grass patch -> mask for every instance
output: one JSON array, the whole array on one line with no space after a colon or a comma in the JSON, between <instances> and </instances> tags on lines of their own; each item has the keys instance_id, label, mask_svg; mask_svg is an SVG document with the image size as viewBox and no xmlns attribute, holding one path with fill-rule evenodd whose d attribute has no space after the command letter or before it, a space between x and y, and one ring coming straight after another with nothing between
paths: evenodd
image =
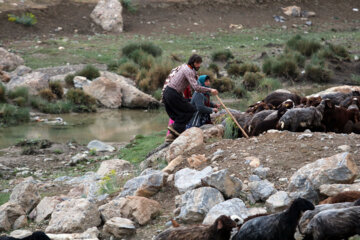
<instances>
[{"instance_id":1,"label":"grass patch","mask_svg":"<svg viewBox=\"0 0 360 240\"><path fill-rule=\"evenodd\" d=\"M166 79L170 73L173 67L174 66L170 63L164 61L155 65L146 73L146 77L144 79L140 80L138 85L140 89L146 92L150 92L154 91L159 88L162 88L164 84Z\"/></svg>"},{"instance_id":2,"label":"grass patch","mask_svg":"<svg viewBox=\"0 0 360 240\"><path fill-rule=\"evenodd\" d=\"M7 93L8 98L13 99L20 97L22 97L27 101L29 98L29 92L27 88L25 87L18 87L12 90L9 90Z\"/></svg>"},{"instance_id":3,"label":"grass patch","mask_svg":"<svg viewBox=\"0 0 360 240\"><path fill-rule=\"evenodd\" d=\"M70 88L74 87L74 81L75 75L71 74L67 74L69 75L66 75L65 80L66 85L69 89Z\"/></svg>"},{"instance_id":4,"label":"grass patch","mask_svg":"<svg viewBox=\"0 0 360 240\"><path fill-rule=\"evenodd\" d=\"M332 74L332 72L324 66L318 65L308 64L305 69L305 74L308 81L320 83L326 83L330 81Z\"/></svg>"},{"instance_id":5,"label":"grass patch","mask_svg":"<svg viewBox=\"0 0 360 240\"><path fill-rule=\"evenodd\" d=\"M64 94L63 86L62 85L60 81L54 81L56 82L51 82L49 83L49 87L52 93L55 94L58 99L62 99Z\"/></svg>"},{"instance_id":6,"label":"grass patch","mask_svg":"<svg viewBox=\"0 0 360 240\"><path fill-rule=\"evenodd\" d=\"M299 35L296 35L296 36L290 39L286 44L287 47L291 49L299 52L303 55L309 57L311 56L319 50L320 50L322 46L321 45L318 41L314 40L311 40L303 38Z\"/></svg>"},{"instance_id":7,"label":"grass patch","mask_svg":"<svg viewBox=\"0 0 360 240\"><path fill-rule=\"evenodd\" d=\"M100 75L100 74L99 70L95 67L91 65L87 65L81 70L75 73L75 76L81 76L85 77L90 80L92 80L99 77Z\"/></svg>"},{"instance_id":8,"label":"grass patch","mask_svg":"<svg viewBox=\"0 0 360 240\"><path fill-rule=\"evenodd\" d=\"M137 64L131 61L130 61L121 65L116 72L119 74L129 78L135 79L139 71L139 68Z\"/></svg>"},{"instance_id":9,"label":"grass patch","mask_svg":"<svg viewBox=\"0 0 360 240\"><path fill-rule=\"evenodd\" d=\"M264 77L261 73L254 72L256 73L250 72L246 72L245 76L244 77L243 84L245 88L246 89L250 91L255 90L260 84L260 83Z\"/></svg>"},{"instance_id":10,"label":"grass patch","mask_svg":"<svg viewBox=\"0 0 360 240\"><path fill-rule=\"evenodd\" d=\"M130 12L133 13L135 13L137 10L136 6L133 4L131 0L121 0L121 2L122 6Z\"/></svg>"},{"instance_id":11,"label":"grass patch","mask_svg":"<svg viewBox=\"0 0 360 240\"><path fill-rule=\"evenodd\" d=\"M79 89L71 89L66 93L66 98L69 102L73 104L73 111L78 112L95 112L96 110L96 99L88 94L86 94L83 90Z\"/></svg>"},{"instance_id":12,"label":"grass patch","mask_svg":"<svg viewBox=\"0 0 360 240\"><path fill-rule=\"evenodd\" d=\"M233 90L235 84L234 83L230 78L226 77L223 77L218 79L216 78L212 80L211 81L211 86L216 89L221 93L231 91Z\"/></svg>"},{"instance_id":13,"label":"grass patch","mask_svg":"<svg viewBox=\"0 0 360 240\"><path fill-rule=\"evenodd\" d=\"M230 50L228 49L224 49L226 50L220 50L212 53L211 57L213 61L216 61L225 62L233 58L234 58L234 56Z\"/></svg>"},{"instance_id":14,"label":"grass patch","mask_svg":"<svg viewBox=\"0 0 360 240\"><path fill-rule=\"evenodd\" d=\"M53 114L69 113L76 107L71 102L62 100L52 103L40 97L32 97L30 100L30 105L34 108L44 113Z\"/></svg>"},{"instance_id":15,"label":"grass patch","mask_svg":"<svg viewBox=\"0 0 360 240\"><path fill-rule=\"evenodd\" d=\"M9 201L11 193L0 193L0 206L5 203Z\"/></svg>"},{"instance_id":16,"label":"grass patch","mask_svg":"<svg viewBox=\"0 0 360 240\"><path fill-rule=\"evenodd\" d=\"M50 90L52 89L47 88L45 89L41 89L43 90L39 91L39 96L43 99L49 102L51 102L56 99L56 95Z\"/></svg>"},{"instance_id":17,"label":"grass patch","mask_svg":"<svg viewBox=\"0 0 360 240\"><path fill-rule=\"evenodd\" d=\"M248 93L247 92L247 91L243 85L241 84L240 86L236 87L233 91L234 95L238 98L246 98Z\"/></svg>"},{"instance_id":18,"label":"grass patch","mask_svg":"<svg viewBox=\"0 0 360 240\"><path fill-rule=\"evenodd\" d=\"M158 46L151 42L142 42L140 43L132 43L128 44L122 48L122 55L126 57L130 58L132 54L136 51L141 50L153 56L154 57L158 57L162 55L162 49Z\"/></svg>"},{"instance_id":19,"label":"grass patch","mask_svg":"<svg viewBox=\"0 0 360 240\"><path fill-rule=\"evenodd\" d=\"M244 76L246 72L259 72L260 70L260 68L255 64L250 63L238 64L234 63L229 66L227 70L228 74L232 76Z\"/></svg>"},{"instance_id":20,"label":"grass patch","mask_svg":"<svg viewBox=\"0 0 360 240\"><path fill-rule=\"evenodd\" d=\"M227 139L233 139L237 138L239 134L239 130L237 126L234 121L233 121L231 117L227 117L225 120L226 123L224 133L224 138Z\"/></svg>"},{"instance_id":21,"label":"grass patch","mask_svg":"<svg viewBox=\"0 0 360 240\"><path fill-rule=\"evenodd\" d=\"M119 158L129 161L132 163L139 163L143 161L148 153L152 150L159 146L164 142L164 138L166 133L166 131L162 131L149 135L145 136L141 135L137 135L134 140L130 143L124 148L120 150Z\"/></svg>"},{"instance_id":22,"label":"grass patch","mask_svg":"<svg viewBox=\"0 0 360 240\"><path fill-rule=\"evenodd\" d=\"M5 100L6 93L6 89L5 86L1 83L0 84L0 102L5 102L6 98Z\"/></svg>"},{"instance_id":23,"label":"grass patch","mask_svg":"<svg viewBox=\"0 0 360 240\"><path fill-rule=\"evenodd\" d=\"M261 80L258 88L259 90L268 92L273 91L277 89L280 89L282 86L281 82L277 79L271 78L265 78Z\"/></svg>"},{"instance_id":24,"label":"grass patch","mask_svg":"<svg viewBox=\"0 0 360 240\"><path fill-rule=\"evenodd\" d=\"M360 85L360 75L358 75L352 74L352 78L351 78L353 83L357 85Z\"/></svg>"},{"instance_id":25,"label":"grass patch","mask_svg":"<svg viewBox=\"0 0 360 240\"><path fill-rule=\"evenodd\" d=\"M15 125L21 123L27 122L30 120L30 116L29 111L27 108L17 107L13 105L7 104L0 104L0 126L4 126Z\"/></svg>"}]
</instances>

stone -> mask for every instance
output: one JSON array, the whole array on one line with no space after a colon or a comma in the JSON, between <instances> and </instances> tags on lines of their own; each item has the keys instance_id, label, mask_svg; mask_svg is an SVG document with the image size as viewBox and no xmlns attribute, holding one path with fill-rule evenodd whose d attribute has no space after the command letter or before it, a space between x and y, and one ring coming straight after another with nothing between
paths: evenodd
<instances>
[{"instance_id":1,"label":"stone","mask_svg":"<svg viewBox=\"0 0 360 240\"><path fill-rule=\"evenodd\" d=\"M243 220L248 217L248 211L246 207L244 202L240 199L238 198L234 198L220 203L216 205L210 209L202 223L208 225L212 225L219 216L224 215L230 216L232 215L236 215L242 218L242 220Z\"/></svg>"},{"instance_id":2,"label":"stone","mask_svg":"<svg viewBox=\"0 0 360 240\"><path fill-rule=\"evenodd\" d=\"M15 221L12 227L14 230L22 228L28 225L28 223L26 215L23 215L21 216L15 220Z\"/></svg>"},{"instance_id":3,"label":"stone","mask_svg":"<svg viewBox=\"0 0 360 240\"><path fill-rule=\"evenodd\" d=\"M206 164L207 160L205 156L205 154L193 154L192 156L187 159L187 161L190 167L193 168L197 168L201 166Z\"/></svg>"},{"instance_id":4,"label":"stone","mask_svg":"<svg viewBox=\"0 0 360 240\"><path fill-rule=\"evenodd\" d=\"M36 71L38 71L44 73L45 73L51 77L53 76L60 75L64 74L65 76L68 74L74 74L79 71L83 70L88 64L80 64L72 65L68 64L66 65L59 66L53 67L49 67L36 69ZM107 65L105 64L99 64L93 63L95 64L91 64L100 71L104 71L107 69Z\"/></svg>"},{"instance_id":5,"label":"stone","mask_svg":"<svg viewBox=\"0 0 360 240\"><path fill-rule=\"evenodd\" d=\"M265 204L267 208L270 212L279 212L284 210L291 204L291 200L288 195L285 191L279 191L272 195L267 199Z\"/></svg>"},{"instance_id":6,"label":"stone","mask_svg":"<svg viewBox=\"0 0 360 240\"><path fill-rule=\"evenodd\" d=\"M39 202L41 198L39 192L38 194L36 183L32 177L27 178L27 179L15 186L10 196L10 201L17 203L24 209L26 213L29 213L36 205Z\"/></svg>"},{"instance_id":7,"label":"stone","mask_svg":"<svg viewBox=\"0 0 360 240\"><path fill-rule=\"evenodd\" d=\"M98 140L92 140L92 141L88 143L87 147L89 150L94 149L98 152L111 152L115 151L115 148L110 145L107 144Z\"/></svg>"},{"instance_id":8,"label":"stone","mask_svg":"<svg viewBox=\"0 0 360 240\"><path fill-rule=\"evenodd\" d=\"M1 70L1 67L0 69L0 83L2 82L7 83L9 82L11 78L9 74L4 71Z\"/></svg>"},{"instance_id":9,"label":"stone","mask_svg":"<svg viewBox=\"0 0 360 240\"><path fill-rule=\"evenodd\" d=\"M217 189L209 187L202 187L197 189L187 191L187 192L181 195L180 214L176 218L183 222L188 223L198 222L203 220L208 212L216 205L224 201L224 199L222 195Z\"/></svg>"},{"instance_id":10,"label":"stone","mask_svg":"<svg viewBox=\"0 0 360 240\"><path fill-rule=\"evenodd\" d=\"M274 188L274 184L270 182L267 180L260 180L262 181L249 182L248 187L249 185L249 189L255 201L260 201L258 200L265 201L269 197L276 192L276 189Z\"/></svg>"},{"instance_id":11,"label":"stone","mask_svg":"<svg viewBox=\"0 0 360 240\"><path fill-rule=\"evenodd\" d=\"M56 206L58 204L62 201L61 200L60 198L55 196L56 197L47 197L43 198L33 211L32 211L30 215L34 217L36 223L39 223L45 220L50 217Z\"/></svg>"},{"instance_id":12,"label":"stone","mask_svg":"<svg viewBox=\"0 0 360 240\"><path fill-rule=\"evenodd\" d=\"M85 77L81 76L75 76L73 80L74 84L74 87L77 88L83 89L85 85L86 86L92 84L90 83L92 82Z\"/></svg>"},{"instance_id":13,"label":"stone","mask_svg":"<svg viewBox=\"0 0 360 240\"><path fill-rule=\"evenodd\" d=\"M256 157L252 156L247 157L245 159L246 163L248 163L252 168L256 168L260 166L260 159Z\"/></svg>"},{"instance_id":14,"label":"stone","mask_svg":"<svg viewBox=\"0 0 360 240\"><path fill-rule=\"evenodd\" d=\"M199 128L193 127L185 131L173 141L169 148L166 158L168 162L172 160L178 156L183 154L193 149L202 145L203 145L204 141L203 133L201 129Z\"/></svg>"},{"instance_id":15,"label":"stone","mask_svg":"<svg viewBox=\"0 0 360 240\"><path fill-rule=\"evenodd\" d=\"M300 140L313 137L313 134L309 133L305 133L300 135L297 137L297 140Z\"/></svg>"},{"instance_id":16,"label":"stone","mask_svg":"<svg viewBox=\"0 0 360 240\"><path fill-rule=\"evenodd\" d=\"M118 217L114 217L109 220L104 224L103 231L104 235L108 235L113 236L116 238L122 238L126 236L132 235L136 233L136 228L134 224L131 220L124 218Z\"/></svg>"},{"instance_id":17,"label":"stone","mask_svg":"<svg viewBox=\"0 0 360 240\"><path fill-rule=\"evenodd\" d=\"M255 175L250 175L249 178L249 182L260 181L261 181L261 178L259 176Z\"/></svg>"},{"instance_id":18,"label":"stone","mask_svg":"<svg viewBox=\"0 0 360 240\"><path fill-rule=\"evenodd\" d=\"M224 130L225 130L224 126L220 124L216 125L208 124L200 127L203 131L204 137L204 141L207 141L212 138L219 138L219 139L223 138L224 134Z\"/></svg>"},{"instance_id":19,"label":"stone","mask_svg":"<svg viewBox=\"0 0 360 240\"><path fill-rule=\"evenodd\" d=\"M112 160L108 160L101 162L101 164L96 174L100 176L100 177L104 177L105 176L113 171L115 171L116 176L117 175L120 175L125 172L128 172L132 170L132 166L131 163L125 160L119 159L110 159Z\"/></svg>"},{"instance_id":20,"label":"stone","mask_svg":"<svg viewBox=\"0 0 360 240\"><path fill-rule=\"evenodd\" d=\"M13 53L11 53L5 49L1 47L0 48L0 68L5 71L11 71L15 69L16 69L16 67L24 64L24 60L19 56Z\"/></svg>"},{"instance_id":21,"label":"stone","mask_svg":"<svg viewBox=\"0 0 360 240\"><path fill-rule=\"evenodd\" d=\"M207 176L201 180L202 184L205 186L209 186L215 188L221 192L224 196L226 199L231 198L238 197L242 188L242 184L241 180L233 176L230 176L230 174L227 169L224 169L217 172L215 172Z\"/></svg>"},{"instance_id":22,"label":"stone","mask_svg":"<svg viewBox=\"0 0 360 240\"><path fill-rule=\"evenodd\" d=\"M82 232L92 227L96 227L100 225L101 221L100 214L97 208L96 204L91 202L86 199L69 199L58 204L55 208L51 216L51 219L47 228L46 227L46 232L53 233L77 233Z\"/></svg>"},{"instance_id":23,"label":"stone","mask_svg":"<svg viewBox=\"0 0 360 240\"><path fill-rule=\"evenodd\" d=\"M180 155L171 161L169 163L164 169L161 170L164 172L169 173L169 174L174 172L177 167L181 165L184 161L184 157L181 155Z\"/></svg>"},{"instance_id":24,"label":"stone","mask_svg":"<svg viewBox=\"0 0 360 240\"><path fill-rule=\"evenodd\" d=\"M253 208L249 208L248 211L248 217L249 217L261 214L266 214L267 212L268 211L264 208L259 207L255 207Z\"/></svg>"},{"instance_id":25,"label":"stone","mask_svg":"<svg viewBox=\"0 0 360 240\"><path fill-rule=\"evenodd\" d=\"M154 167L158 166L159 162L164 160L165 158L166 160L166 153L170 144L165 142L166 143L164 143L150 153L149 154L149 155L145 160L140 163L140 168L141 170L145 170L147 168L156 168Z\"/></svg>"},{"instance_id":26,"label":"stone","mask_svg":"<svg viewBox=\"0 0 360 240\"><path fill-rule=\"evenodd\" d=\"M202 185L201 180L212 173L213 172L212 168L209 166L200 171L188 168L181 169L181 170L175 173L175 183L174 185L180 193L184 193L189 190L196 188Z\"/></svg>"},{"instance_id":27,"label":"stone","mask_svg":"<svg viewBox=\"0 0 360 240\"><path fill-rule=\"evenodd\" d=\"M29 94L33 95L37 95L40 90L44 89L49 87L49 76L45 74L38 72L33 72L26 74L26 75L13 77L7 85L7 89L9 90L13 90L16 88L20 87L24 87L28 88L29 92Z\"/></svg>"},{"instance_id":28,"label":"stone","mask_svg":"<svg viewBox=\"0 0 360 240\"><path fill-rule=\"evenodd\" d=\"M161 205L157 201L149 199L144 197L134 196L128 196L124 198L123 197L115 199L106 204L99 207L99 211L103 220L106 222L107 221L114 217L118 217L127 218L133 220L141 225L145 225L153 218L157 216L160 212Z\"/></svg>"},{"instance_id":29,"label":"stone","mask_svg":"<svg viewBox=\"0 0 360 240\"><path fill-rule=\"evenodd\" d=\"M12 78L18 76L23 76L27 74L32 72L32 69L31 68L24 65L19 65L21 66L18 66L15 70L10 73L10 78Z\"/></svg>"},{"instance_id":30,"label":"stone","mask_svg":"<svg viewBox=\"0 0 360 240\"><path fill-rule=\"evenodd\" d=\"M360 181L359 183L349 184L324 184L320 186L320 193L329 197L331 197L343 192L350 191L360 191Z\"/></svg>"},{"instance_id":31,"label":"stone","mask_svg":"<svg viewBox=\"0 0 360 240\"><path fill-rule=\"evenodd\" d=\"M21 216L25 215L25 212L21 206L17 203L11 202L10 201L0 206L0 231L9 231L11 230L13 225L17 219Z\"/></svg>"},{"instance_id":32,"label":"stone","mask_svg":"<svg viewBox=\"0 0 360 240\"><path fill-rule=\"evenodd\" d=\"M119 197L123 197L135 195L138 196L148 197L152 196L158 192L163 186L165 181L164 174L162 171L153 171L146 174L143 174L144 172L139 176L131 179L126 182L123 188L123 190L120 194Z\"/></svg>"},{"instance_id":33,"label":"stone","mask_svg":"<svg viewBox=\"0 0 360 240\"><path fill-rule=\"evenodd\" d=\"M123 28L122 7L121 2L117 0L100 0L90 15L90 16L95 23L99 25L106 31L117 33L119 33L123 32Z\"/></svg>"},{"instance_id":34,"label":"stone","mask_svg":"<svg viewBox=\"0 0 360 240\"><path fill-rule=\"evenodd\" d=\"M344 152L347 152L351 150L351 147L348 145L340 145L342 146L338 146L338 149Z\"/></svg>"},{"instance_id":35,"label":"stone","mask_svg":"<svg viewBox=\"0 0 360 240\"><path fill-rule=\"evenodd\" d=\"M66 234L67 233L61 234L56 234L46 233L48 237L52 240L85 240L83 239L90 240L98 240L98 236L100 235L100 231L96 228L98 227L93 227L88 229L84 232L80 233Z\"/></svg>"},{"instance_id":36,"label":"stone","mask_svg":"<svg viewBox=\"0 0 360 240\"><path fill-rule=\"evenodd\" d=\"M115 109L120 108L122 103L121 84L117 82L112 81L104 77L100 77L94 80L88 85L83 86L83 88L84 92L92 96L98 100L101 104L107 108Z\"/></svg>"},{"instance_id":37,"label":"stone","mask_svg":"<svg viewBox=\"0 0 360 240\"><path fill-rule=\"evenodd\" d=\"M10 233L10 237L21 239L29 236L32 235L32 232L28 230L24 230L20 229L22 230L15 230Z\"/></svg>"},{"instance_id":38,"label":"stone","mask_svg":"<svg viewBox=\"0 0 360 240\"><path fill-rule=\"evenodd\" d=\"M294 173L290 180L288 187L290 192L290 197L293 198L302 197L313 201L318 202L319 198L318 193L320 186L324 184L345 183L353 183L356 178L358 174L358 168L351 154L347 152L345 152L326 158L319 159L302 167L298 171Z\"/></svg>"},{"instance_id":39,"label":"stone","mask_svg":"<svg viewBox=\"0 0 360 240\"><path fill-rule=\"evenodd\" d=\"M267 175L270 170L271 169L267 167L263 167L261 166L253 170L253 173L262 179L266 179Z\"/></svg>"},{"instance_id":40,"label":"stone","mask_svg":"<svg viewBox=\"0 0 360 240\"><path fill-rule=\"evenodd\" d=\"M75 156L71 157L70 161L69 162L70 165L75 165L80 162L83 161L87 160L88 154L88 152L84 152L82 153L77 153Z\"/></svg>"}]
</instances>

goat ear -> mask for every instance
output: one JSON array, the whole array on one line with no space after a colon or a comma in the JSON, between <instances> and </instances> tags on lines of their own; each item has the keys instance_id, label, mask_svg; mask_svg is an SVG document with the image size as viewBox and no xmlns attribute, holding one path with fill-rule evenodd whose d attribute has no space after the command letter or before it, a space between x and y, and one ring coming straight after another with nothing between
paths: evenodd
<instances>
[{"instance_id":1,"label":"goat ear","mask_svg":"<svg viewBox=\"0 0 360 240\"><path fill-rule=\"evenodd\" d=\"M218 220L217 225L217 229L219 230L223 228L223 222L220 220Z\"/></svg>"}]
</instances>

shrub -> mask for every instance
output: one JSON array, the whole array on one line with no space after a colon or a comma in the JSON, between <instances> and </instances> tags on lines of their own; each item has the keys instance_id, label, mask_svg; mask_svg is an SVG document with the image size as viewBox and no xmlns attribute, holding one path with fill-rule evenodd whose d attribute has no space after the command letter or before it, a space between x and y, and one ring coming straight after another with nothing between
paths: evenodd
<instances>
[{"instance_id":1,"label":"shrub","mask_svg":"<svg viewBox=\"0 0 360 240\"><path fill-rule=\"evenodd\" d=\"M237 98L243 98L247 97L247 91L243 85L236 87L233 91L233 92Z\"/></svg>"},{"instance_id":2,"label":"shrub","mask_svg":"<svg viewBox=\"0 0 360 240\"><path fill-rule=\"evenodd\" d=\"M4 102L6 99L5 98L6 94L6 90L5 86L1 83L0 84L0 102Z\"/></svg>"},{"instance_id":3,"label":"shrub","mask_svg":"<svg viewBox=\"0 0 360 240\"><path fill-rule=\"evenodd\" d=\"M136 76L135 81L138 85L141 81L141 80L145 79L147 75L148 71L149 70L144 69L140 69L142 70L138 71L137 75Z\"/></svg>"},{"instance_id":4,"label":"shrub","mask_svg":"<svg viewBox=\"0 0 360 240\"><path fill-rule=\"evenodd\" d=\"M67 92L66 97L66 99L71 103L74 105L73 111L78 112L92 112L96 111L96 99L91 96L87 94L82 90L78 89L71 89Z\"/></svg>"},{"instance_id":5,"label":"shrub","mask_svg":"<svg viewBox=\"0 0 360 240\"><path fill-rule=\"evenodd\" d=\"M267 75L271 75L272 71L273 60L270 58L266 58L263 63L262 67L262 71Z\"/></svg>"},{"instance_id":6,"label":"shrub","mask_svg":"<svg viewBox=\"0 0 360 240\"><path fill-rule=\"evenodd\" d=\"M238 76L245 76L243 75L247 72L259 72L260 70L260 68L255 64L247 63L245 63L240 65L238 64L232 64L228 67L227 71L229 75Z\"/></svg>"},{"instance_id":7,"label":"shrub","mask_svg":"<svg viewBox=\"0 0 360 240\"><path fill-rule=\"evenodd\" d=\"M26 26L31 26L36 24L37 22L37 20L34 14L30 13L24 13L26 14L22 14L20 17L13 14L8 14L8 20L12 22L14 22L25 25Z\"/></svg>"},{"instance_id":8,"label":"shrub","mask_svg":"<svg viewBox=\"0 0 360 240\"><path fill-rule=\"evenodd\" d=\"M251 91L252 90L256 89L259 85L262 79L263 79L263 75L259 73L247 72L244 76L243 84L245 88L246 89Z\"/></svg>"},{"instance_id":9,"label":"shrub","mask_svg":"<svg viewBox=\"0 0 360 240\"><path fill-rule=\"evenodd\" d=\"M204 75L208 75L210 78L210 82L212 82L216 77L214 73L210 70L206 69L200 69L198 72L198 74L199 76Z\"/></svg>"},{"instance_id":10,"label":"shrub","mask_svg":"<svg viewBox=\"0 0 360 240\"><path fill-rule=\"evenodd\" d=\"M308 57L312 56L312 54L316 53L321 48L321 44L317 41L313 40L304 39L299 35L297 35L291 39L287 42L287 47L291 49L295 50L299 52L303 55Z\"/></svg>"},{"instance_id":11,"label":"shrub","mask_svg":"<svg viewBox=\"0 0 360 240\"><path fill-rule=\"evenodd\" d=\"M121 58L116 60L112 60L107 66L109 71L116 71L120 66L128 61L128 58L124 57Z\"/></svg>"},{"instance_id":12,"label":"shrub","mask_svg":"<svg viewBox=\"0 0 360 240\"><path fill-rule=\"evenodd\" d=\"M99 77L100 75L100 74L99 70L95 67L91 65L87 65L81 70L75 73L76 76L81 76L85 77L90 80L92 80Z\"/></svg>"},{"instance_id":13,"label":"shrub","mask_svg":"<svg viewBox=\"0 0 360 240\"><path fill-rule=\"evenodd\" d=\"M227 139L233 139L237 138L239 134L239 130L237 126L234 121L233 121L231 117L227 117L225 120L226 125L225 123L224 138Z\"/></svg>"},{"instance_id":14,"label":"shrub","mask_svg":"<svg viewBox=\"0 0 360 240\"><path fill-rule=\"evenodd\" d=\"M25 106L27 102L25 98L21 97L16 97L18 98L13 99L14 104L18 106L23 107Z\"/></svg>"},{"instance_id":15,"label":"shrub","mask_svg":"<svg viewBox=\"0 0 360 240\"><path fill-rule=\"evenodd\" d=\"M56 99L56 95L48 88L47 89L43 89L39 92L39 96L45 100L49 101L50 102Z\"/></svg>"},{"instance_id":16,"label":"shrub","mask_svg":"<svg viewBox=\"0 0 360 240\"><path fill-rule=\"evenodd\" d=\"M320 65L318 65L308 64L305 69L305 73L307 80L314 82L321 83L326 83L330 81L332 73L331 71Z\"/></svg>"},{"instance_id":17,"label":"shrub","mask_svg":"<svg viewBox=\"0 0 360 240\"><path fill-rule=\"evenodd\" d=\"M74 87L74 79L75 75L72 74L68 74L65 78L65 82L67 87L69 88Z\"/></svg>"},{"instance_id":18,"label":"shrub","mask_svg":"<svg viewBox=\"0 0 360 240\"><path fill-rule=\"evenodd\" d=\"M135 79L137 74L139 70L138 71L138 66L133 62L126 62L125 64L121 65L117 72L119 74L130 78Z\"/></svg>"},{"instance_id":19,"label":"shrub","mask_svg":"<svg viewBox=\"0 0 360 240\"><path fill-rule=\"evenodd\" d=\"M286 52L288 53L279 56L278 59L279 60L293 60L298 66L303 67L304 67L305 61L306 61L306 57L303 55L297 52L292 51L290 52Z\"/></svg>"},{"instance_id":20,"label":"shrub","mask_svg":"<svg viewBox=\"0 0 360 240\"><path fill-rule=\"evenodd\" d=\"M329 44L329 48L334 54L343 58L349 58L350 56L348 52L345 47L341 46L342 45L337 45Z\"/></svg>"},{"instance_id":21,"label":"shrub","mask_svg":"<svg viewBox=\"0 0 360 240\"><path fill-rule=\"evenodd\" d=\"M122 6L129 11L129 12L134 13L138 10L137 9L133 4L131 0L121 0Z\"/></svg>"},{"instance_id":22,"label":"shrub","mask_svg":"<svg viewBox=\"0 0 360 240\"><path fill-rule=\"evenodd\" d=\"M234 84L232 80L230 78L226 77L223 77L219 79L215 79L211 80L211 86L216 89L220 92L225 92L230 91L234 88Z\"/></svg>"},{"instance_id":23,"label":"shrub","mask_svg":"<svg viewBox=\"0 0 360 240\"><path fill-rule=\"evenodd\" d=\"M29 93L27 88L25 87L18 87L13 90L8 91L8 93L7 94L10 99L16 99L14 98L22 97L27 101L29 97Z\"/></svg>"},{"instance_id":24,"label":"shrub","mask_svg":"<svg viewBox=\"0 0 360 240\"><path fill-rule=\"evenodd\" d=\"M51 82L49 83L49 87L52 93L55 94L58 99L62 99L62 98L64 94L63 86L62 86L61 82L57 81L53 82Z\"/></svg>"},{"instance_id":25,"label":"shrub","mask_svg":"<svg viewBox=\"0 0 360 240\"><path fill-rule=\"evenodd\" d=\"M282 86L281 82L279 80L272 78L266 78L262 79L259 85L259 89L265 91L269 92L272 91L277 90L275 89L280 89Z\"/></svg>"},{"instance_id":26,"label":"shrub","mask_svg":"<svg viewBox=\"0 0 360 240\"><path fill-rule=\"evenodd\" d=\"M228 49L224 49L226 50L221 50L217 51L212 54L212 60L214 61L218 61L225 62L229 60L230 59L234 58L234 57L230 50Z\"/></svg>"},{"instance_id":27,"label":"shrub","mask_svg":"<svg viewBox=\"0 0 360 240\"><path fill-rule=\"evenodd\" d=\"M27 122L30 120L30 116L29 111L27 108L22 108L7 104L3 104L1 105L0 106L0 124L3 125L13 125L25 122Z\"/></svg>"},{"instance_id":28,"label":"shrub","mask_svg":"<svg viewBox=\"0 0 360 240\"><path fill-rule=\"evenodd\" d=\"M218 65L214 63L211 63L208 68L208 70L212 71L214 74L219 74L220 69Z\"/></svg>"},{"instance_id":29,"label":"shrub","mask_svg":"<svg viewBox=\"0 0 360 240\"><path fill-rule=\"evenodd\" d=\"M140 81L139 84L140 89L144 91L149 92L154 91L159 88L162 88L166 79L170 73L172 69L172 65L165 63L160 63L155 65L147 72L146 77L146 78Z\"/></svg>"},{"instance_id":30,"label":"shrub","mask_svg":"<svg viewBox=\"0 0 360 240\"><path fill-rule=\"evenodd\" d=\"M299 74L299 70L297 65L294 59L283 59L281 60L275 61L271 64L272 70L271 69L272 74L276 76L281 77L296 79Z\"/></svg>"},{"instance_id":31,"label":"shrub","mask_svg":"<svg viewBox=\"0 0 360 240\"><path fill-rule=\"evenodd\" d=\"M74 107L73 104L68 101L58 101L54 103L51 103L39 97L34 97L30 99L30 104L33 108L37 109L41 112L49 114L56 114L67 113L71 112Z\"/></svg>"},{"instance_id":32,"label":"shrub","mask_svg":"<svg viewBox=\"0 0 360 240\"><path fill-rule=\"evenodd\" d=\"M149 69L153 66L155 60L153 56L147 53L140 49L138 49L131 53L130 58L131 59L136 63L142 68Z\"/></svg>"},{"instance_id":33,"label":"shrub","mask_svg":"<svg viewBox=\"0 0 360 240\"><path fill-rule=\"evenodd\" d=\"M157 89L157 90L152 93L154 94L152 94L155 99L159 101L161 100L162 94L162 89L161 88Z\"/></svg>"},{"instance_id":34,"label":"shrub","mask_svg":"<svg viewBox=\"0 0 360 240\"><path fill-rule=\"evenodd\" d=\"M161 56L162 52L162 49L152 43L148 42L145 42L141 43L131 43L122 48L122 52L123 56L130 57L130 56L133 52L137 50L141 50L155 57Z\"/></svg>"}]
</instances>

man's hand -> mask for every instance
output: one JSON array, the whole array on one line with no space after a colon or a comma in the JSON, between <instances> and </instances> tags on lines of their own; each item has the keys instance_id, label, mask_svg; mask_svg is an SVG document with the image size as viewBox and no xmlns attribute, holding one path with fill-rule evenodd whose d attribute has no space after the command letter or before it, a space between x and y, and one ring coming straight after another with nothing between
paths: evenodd
<instances>
[{"instance_id":1,"label":"man's hand","mask_svg":"<svg viewBox=\"0 0 360 240\"><path fill-rule=\"evenodd\" d=\"M218 95L218 91L216 89L212 89L210 90L212 95Z\"/></svg>"},{"instance_id":2,"label":"man's hand","mask_svg":"<svg viewBox=\"0 0 360 240\"><path fill-rule=\"evenodd\" d=\"M217 108L213 108L213 112L217 113L218 111L218 109Z\"/></svg>"},{"instance_id":3,"label":"man's hand","mask_svg":"<svg viewBox=\"0 0 360 240\"><path fill-rule=\"evenodd\" d=\"M215 104L215 108L220 108L221 105L219 104Z\"/></svg>"}]
</instances>

